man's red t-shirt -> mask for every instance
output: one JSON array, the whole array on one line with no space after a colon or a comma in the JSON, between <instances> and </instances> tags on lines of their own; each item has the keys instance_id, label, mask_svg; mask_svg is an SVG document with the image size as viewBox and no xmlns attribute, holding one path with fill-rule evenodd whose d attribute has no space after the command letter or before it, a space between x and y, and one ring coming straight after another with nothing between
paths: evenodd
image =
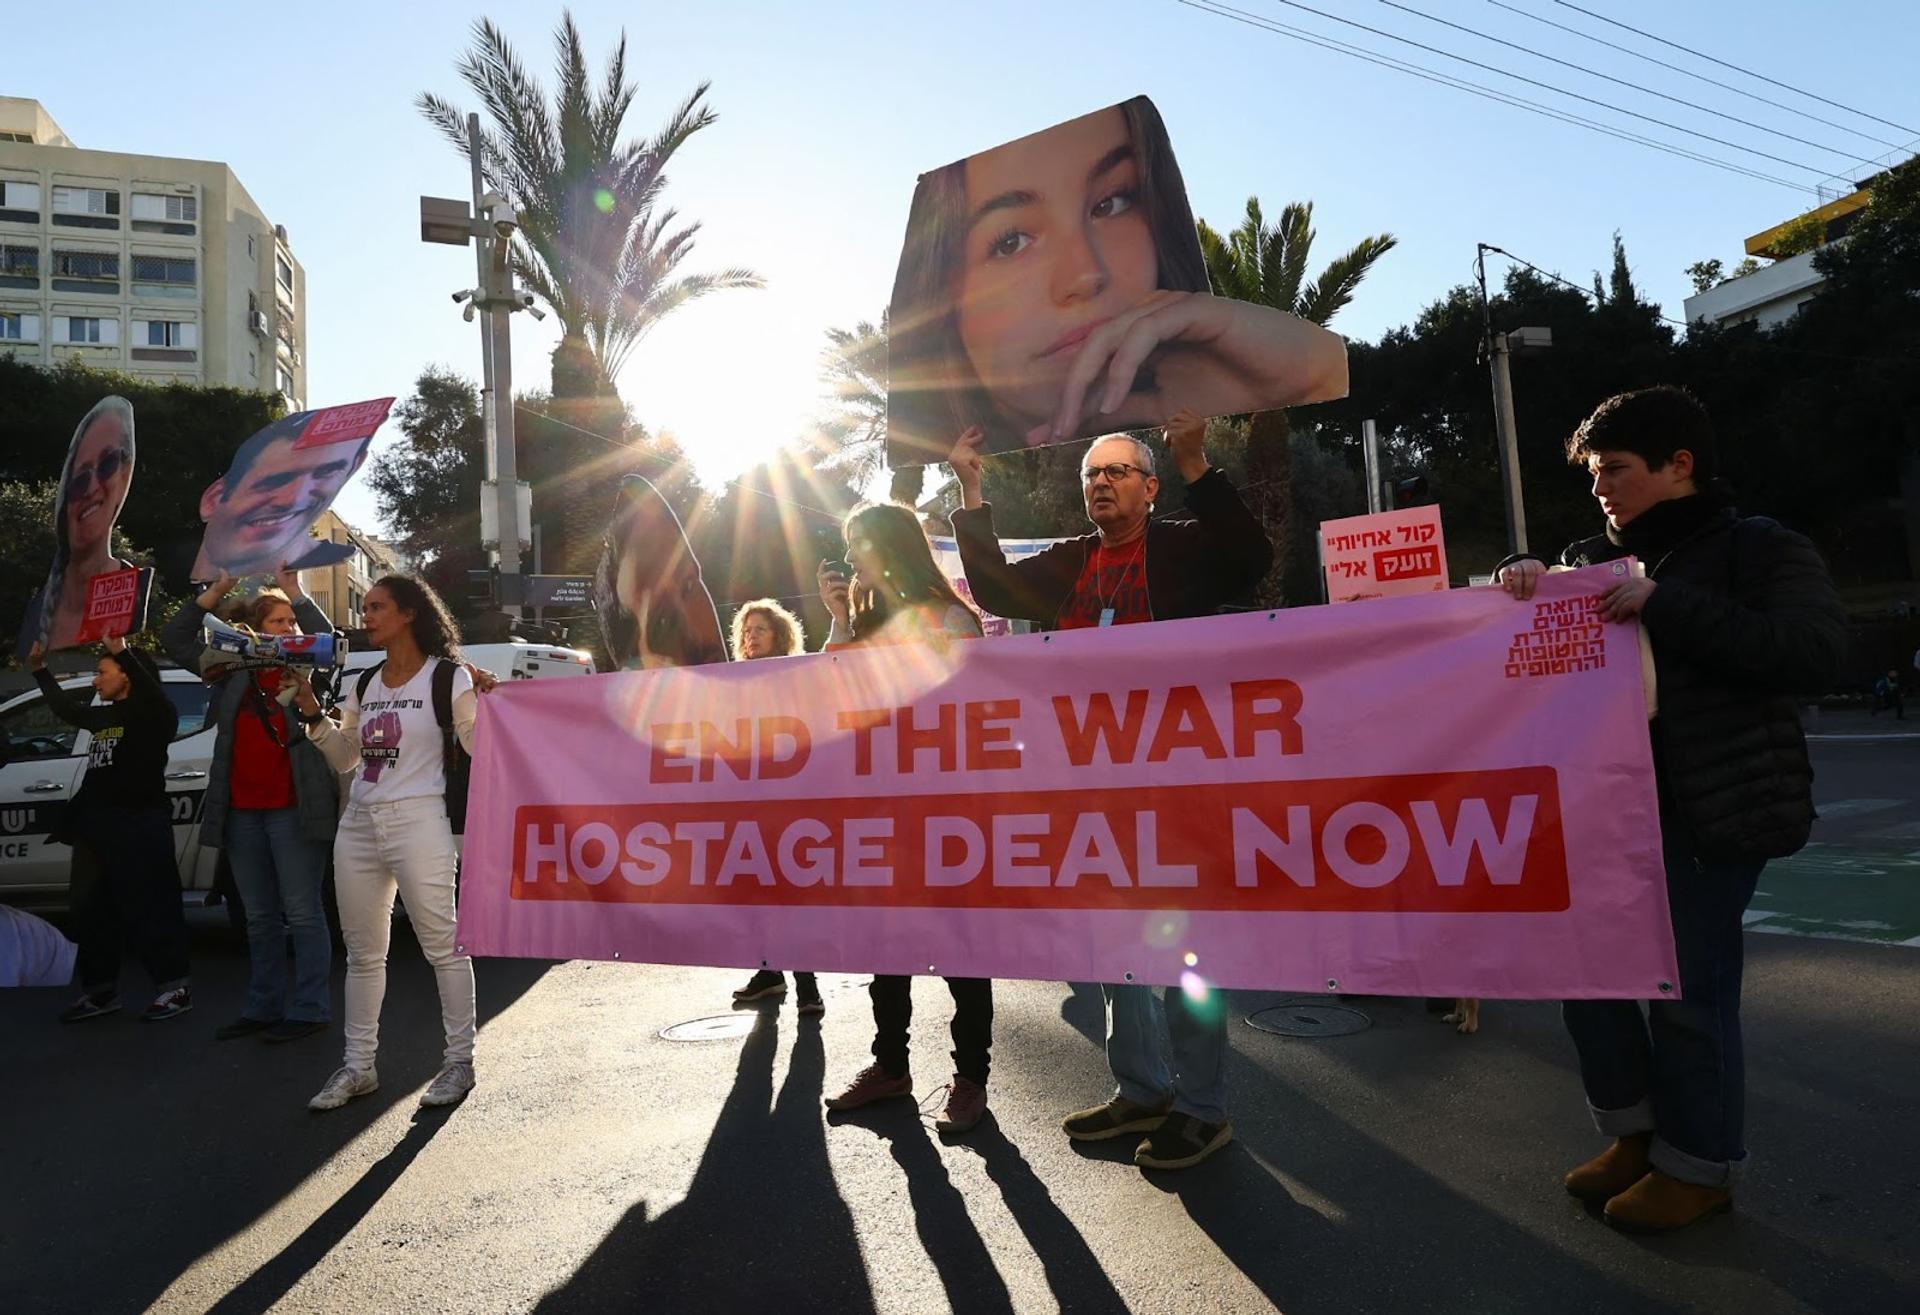
<instances>
[{"instance_id":1,"label":"man's red t-shirt","mask_svg":"<svg viewBox=\"0 0 1920 1315\"><path fill-rule=\"evenodd\" d=\"M232 757L229 772L231 807L238 809L265 810L290 808L296 804L288 748L288 717L275 696L280 689L282 673L274 669L252 676L236 672L232 679L256 679L259 693L248 690L234 716ZM264 721L258 713L263 702L268 715Z\"/></svg>"},{"instance_id":2,"label":"man's red t-shirt","mask_svg":"<svg viewBox=\"0 0 1920 1315\"><path fill-rule=\"evenodd\" d=\"M1105 624L1123 624L1151 621L1145 566L1146 537L1144 533L1129 546L1110 550L1098 543L1089 553L1072 593L1060 610L1055 621L1058 629L1090 628L1103 624L1103 614L1112 611Z\"/></svg>"}]
</instances>

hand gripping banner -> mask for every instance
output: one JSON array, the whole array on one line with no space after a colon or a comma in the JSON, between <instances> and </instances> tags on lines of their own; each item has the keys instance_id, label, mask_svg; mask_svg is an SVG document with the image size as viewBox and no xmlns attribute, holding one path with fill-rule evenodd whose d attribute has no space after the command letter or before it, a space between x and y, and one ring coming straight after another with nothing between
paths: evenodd
<instances>
[{"instance_id":1,"label":"hand gripping banner","mask_svg":"<svg viewBox=\"0 0 1920 1315\"><path fill-rule=\"evenodd\" d=\"M459 941L467 953L789 969L1173 984L1427 996L1676 998L1676 979L1635 627L1599 623L1596 600L1624 563L1549 576L1528 603L1485 588L1375 602L957 643L945 652L907 646L509 686L482 699L460 904Z\"/></svg>"}]
</instances>

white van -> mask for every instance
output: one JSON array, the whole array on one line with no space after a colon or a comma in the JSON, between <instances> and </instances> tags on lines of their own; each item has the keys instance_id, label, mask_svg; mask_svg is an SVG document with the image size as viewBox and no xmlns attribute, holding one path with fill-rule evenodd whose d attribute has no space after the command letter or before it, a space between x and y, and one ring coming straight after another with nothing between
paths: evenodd
<instances>
[{"instance_id":1,"label":"white van","mask_svg":"<svg viewBox=\"0 0 1920 1315\"><path fill-rule=\"evenodd\" d=\"M516 639L509 642L462 644L461 653L465 660L503 680L540 679L592 675L596 670L592 657L585 651ZM384 654L378 649L350 650L346 662L347 671L362 670L383 661Z\"/></svg>"}]
</instances>

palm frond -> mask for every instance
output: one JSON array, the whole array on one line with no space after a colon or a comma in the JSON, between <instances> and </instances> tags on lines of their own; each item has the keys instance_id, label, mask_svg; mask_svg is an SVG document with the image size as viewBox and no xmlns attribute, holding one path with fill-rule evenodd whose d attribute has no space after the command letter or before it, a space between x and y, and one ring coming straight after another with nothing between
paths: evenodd
<instances>
[{"instance_id":1,"label":"palm frond","mask_svg":"<svg viewBox=\"0 0 1920 1315\"><path fill-rule=\"evenodd\" d=\"M1338 311L1351 302L1354 293L1374 264L1397 245L1397 239L1390 233L1366 238L1327 265L1317 280L1301 294L1296 311L1303 319L1325 326Z\"/></svg>"}]
</instances>

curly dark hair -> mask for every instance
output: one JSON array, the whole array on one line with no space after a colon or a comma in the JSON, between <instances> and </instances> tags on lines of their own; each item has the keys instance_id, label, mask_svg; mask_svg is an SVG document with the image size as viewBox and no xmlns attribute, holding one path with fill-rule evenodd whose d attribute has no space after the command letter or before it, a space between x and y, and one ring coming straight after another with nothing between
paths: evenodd
<instances>
[{"instance_id":1,"label":"curly dark hair","mask_svg":"<svg viewBox=\"0 0 1920 1315\"><path fill-rule=\"evenodd\" d=\"M1719 474L1714 428L1705 408L1688 390L1674 385L1658 385L1612 396L1598 406L1566 442L1566 454L1570 465L1584 466L1594 452L1619 451L1641 456L1649 470L1662 470L1678 451L1689 451L1693 458L1694 482L1702 489Z\"/></svg>"},{"instance_id":2,"label":"curly dark hair","mask_svg":"<svg viewBox=\"0 0 1920 1315\"><path fill-rule=\"evenodd\" d=\"M381 577L371 587L384 589L398 609L414 613L411 629L415 642L426 656L459 661L461 639L458 627L444 601L427 583L415 577L394 574Z\"/></svg>"}]
</instances>

